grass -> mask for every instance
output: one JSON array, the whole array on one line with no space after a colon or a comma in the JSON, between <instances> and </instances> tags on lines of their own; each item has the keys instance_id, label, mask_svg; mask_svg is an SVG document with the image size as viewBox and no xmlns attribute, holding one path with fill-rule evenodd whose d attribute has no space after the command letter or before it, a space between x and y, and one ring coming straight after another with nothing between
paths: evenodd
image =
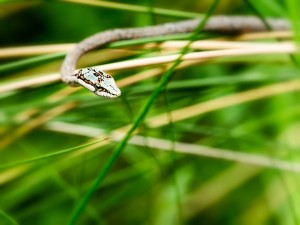
<instances>
[{"instance_id":1,"label":"grass","mask_svg":"<svg viewBox=\"0 0 300 225\"><path fill-rule=\"evenodd\" d=\"M290 32L270 32L229 37L201 33L201 27L212 14L253 14L264 20L269 16L288 17L296 30L298 18L294 10L299 6L299 2L288 0L284 6L277 1L247 1L233 6L232 2L215 1L189 2L149 2L147 4L68 0L28 4L24 1L0 2L4 9L0 23L5 24L10 21L2 37L6 46L0 50L1 61L0 106L0 161L0 224L229 224L299 224L298 164L299 134L299 69L297 65L297 51L298 35ZM73 43L93 33L110 28L142 26L193 17L204 18L195 33L112 43L107 49L90 53L80 62L80 66L99 65L113 74L122 90L122 96L116 100L101 99L80 88L69 88L60 82L58 73L65 51L71 47L62 43ZM22 17L23 28L38 22L43 23L43 31L32 29L29 36L20 35L17 26ZM73 15L85 15L85 21ZM289 57L291 53L295 54L295 61ZM171 3L173 10L168 9Z\"/></svg>"}]
</instances>

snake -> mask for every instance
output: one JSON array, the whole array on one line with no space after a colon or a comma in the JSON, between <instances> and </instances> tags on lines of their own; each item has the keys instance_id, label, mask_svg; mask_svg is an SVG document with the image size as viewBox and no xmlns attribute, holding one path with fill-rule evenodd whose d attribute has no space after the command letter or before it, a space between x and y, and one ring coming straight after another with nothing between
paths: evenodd
<instances>
[{"instance_id":1,"label":"snake","mask_svg":"<svg viewBox=\"0 0 300 225\"><path fill-rule=\"evenodd\" d=\"M64 83L72 87L82 86L98 96L109 98L114 98L120 96L121 92L112 76L101 70L92 67L80 69L76 72L76 65L81 56L90 51L97 48L103 48L109 44L117 41L162 36L166 35L190 33L196 29L202 18L162 24L151 26L135 28L126 28L114 29L100 32L88 37L77 44L75 46L71 51L67 53L61 68L61 78ZM290 30L290 25L288 21L284 19L270 18L263 21L259 18L252 16L228 16L221 15L210 17L202 30L204 32L215 32L227 34L238 34L250 32L261 32L269 29L274 30Z\"/></svg>"}]
</instances>

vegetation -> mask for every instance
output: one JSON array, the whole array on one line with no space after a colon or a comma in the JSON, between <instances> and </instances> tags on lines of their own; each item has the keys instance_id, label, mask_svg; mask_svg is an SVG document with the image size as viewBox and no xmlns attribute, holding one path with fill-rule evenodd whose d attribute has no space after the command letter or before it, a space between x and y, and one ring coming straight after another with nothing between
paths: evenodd
<instances>
[{"instance_id":1,"label":"vegetation","mask_svg":"<svg viewBox=\"0 0 300 225\"><path fill-rule=\"evenodd\" d=\"M51 225L56 224L210 224L232 225L237 224L270 224L287 225L300 223L300 201L298 179L300 168L298 151L300 146L299 101L299 58L296 48L300 35L298 9L300 5L296 0L192 1L129 1L125 3L108 1L88 0L24 1L0 0L0 39L3 44L0 50L0 156L0 225L27 224ZM196 17L204 18L193 34L175 35L117 42L88 54L81 59L79 67L99 65L106 71L113 75L122 91L122 96L117 99L102 99L81 88L70 88L59 80L59 69L66 52L77 42L90 35L103 30L126 27L138 27ZM200 31L213 14L255 15L265 22L268 17L286 18L291 21L292 32L269 32L229 37ZM191 52L200 52L195 59L189 61L187 55ZM164 64L159 61L175 54L175 58Z\"/></svg>"}]
</instances>

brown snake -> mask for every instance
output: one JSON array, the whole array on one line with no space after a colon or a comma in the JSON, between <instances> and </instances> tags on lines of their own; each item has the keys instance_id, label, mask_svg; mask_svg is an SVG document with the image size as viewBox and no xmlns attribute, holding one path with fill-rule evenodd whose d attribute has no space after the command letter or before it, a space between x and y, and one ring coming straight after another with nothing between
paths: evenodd
<instances>
[{"instance_id":1,"label":"brown snake","mask_svg":"<svg viewBox=\"0 0 300 225\"><path fill-rule=\"evenodd\" d=\"M199 23L201 19L195 19L193 20L189 20L139 28L114 29L97 33L79 42L67 55L63 63L61 70L61 78L68 86L77 86L81 85L99 96L110 98L119 96L121 92L115 83L114 79L103 71L98 69L88 68L82 69L75 73L76 65L80 57L87 52L96 48L104 47L108 44L116 41L158 36L193 32ZM227 34L236 34L250 32L266 31L267 29L264 23L259 18L250 16L214 16L209 19L204 28L203 31L210 32L217 32ZM267 19L266 22L272 30L289 30L290 26L287 20L281 19Z\"/></svg>"}]
</instances>

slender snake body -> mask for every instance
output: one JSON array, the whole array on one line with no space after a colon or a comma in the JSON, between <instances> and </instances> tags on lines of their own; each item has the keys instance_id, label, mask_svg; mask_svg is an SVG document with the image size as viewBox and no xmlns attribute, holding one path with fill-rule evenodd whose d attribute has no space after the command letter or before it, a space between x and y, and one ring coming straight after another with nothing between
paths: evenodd
<instances>
[{"instance_id":1,"label":"slender snake body","mask_svg":"<svg viewBox=\"0 0 300 225\"><path fill-rule=\"evenodd\" d=\"M167 35L171 34L188 33L193 32L198 25L200 21L198 18L193 20L189 20L146 27L138 28L115 29L97 33L79 42L67 55L63 63L61 70L61 77L64 83L73 87L81 85L99 96L110 98L118 97L121 93L121 92L115 83L114 79L103 71L91 68L80 69L76 74L75 71L77 62L81 56L87 52L96 48L103 47L110 43L117 41L124 40ZM240 16L214 16L209 19L204 28L203 31L210 32L216 32L228 34L236 34L250 32L256 32L268 30L265 25L259 18L248 16L250 17ZM289 30L290 28L288 21L281 19L267 19L268 26L273 30Z\"/></svg>"}]
</instances>

